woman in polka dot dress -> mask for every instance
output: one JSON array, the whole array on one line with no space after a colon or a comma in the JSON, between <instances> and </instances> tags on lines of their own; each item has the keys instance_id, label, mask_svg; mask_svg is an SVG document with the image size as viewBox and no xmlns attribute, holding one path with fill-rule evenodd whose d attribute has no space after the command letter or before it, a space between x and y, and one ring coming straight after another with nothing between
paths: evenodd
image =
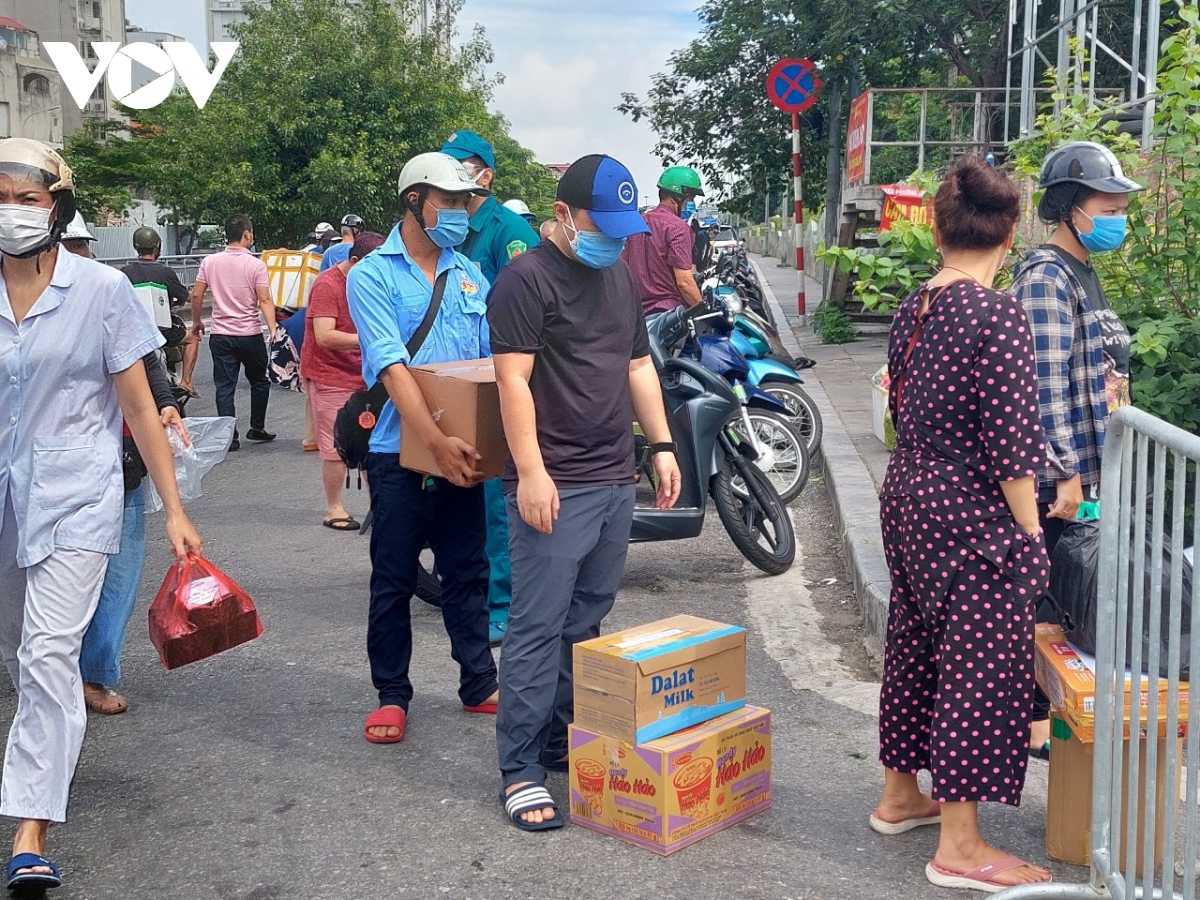
<instances>
[{"instance_id":1,"label":"woman in polka dot dress","mask_svg":"<svg viewBox=\"0 0 1200 900\"><path fill-rule=\"evenodd\" d=\"M1049 881L1049 872L988 845L978 831L978 802L1019 803L1024 781L1033 681L1032 662L1034 605L1047 579L1048 564L1039 528L1034 479L1044 460L1033 343L1023 306L1010 295L990 288L1011 247L1019 208L1018 190L1006 177L976 157L966 157L951 170L935 198L934 210L944 269L902 304L895 317L890 340L891 408L898 439L881 494L881 523L892 586L880 714L880 759L885 768L885 791L869 825L880 834L898 834L923 825L940 824L938 852L926 868L927 878L936 885L996 892L1010 885ZM924 768L932 772L932 797L921 794L916 774Z\"/></svg>"}]
</instances>

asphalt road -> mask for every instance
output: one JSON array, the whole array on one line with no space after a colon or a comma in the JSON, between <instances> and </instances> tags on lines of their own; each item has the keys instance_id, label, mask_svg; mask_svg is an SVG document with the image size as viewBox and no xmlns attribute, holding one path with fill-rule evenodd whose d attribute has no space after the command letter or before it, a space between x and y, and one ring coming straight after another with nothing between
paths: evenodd
<instances>
[{"instance_id":1,"label":"asphalt road","mask_svg":"<svg viewBox=\"0 0 1200 900\"><path fill-rule=\"evenodd\" d=\"M304 413L300 396L275 391L267 423L281 438L273 445L246 445L211 474L191 513L204 534L208 555L241 582L257 601L266 628L263 638L213 659L172 672L163 671L146 636L146 609L169 564L160 517L152 517L143 595L130 630L123 686L133 705L123 717L92 717L72 796L71 822L52 831L49 853L65 870L59 900L323 900L564 898L906 898L951 896L926 884L922 870L936 843L933 830L883 840L865 828L880 785L875 720L869 713L871 668L860 651L855 612L824 487L815 482L793 505L802 551L791 574L772 580L747 570L713 514L704 535L696 541L633 547L621 595L605 627L615 629L685 612L751 627L748 682L751 701L774 710L774 808L666 859L570 824L560 832L526 835L509 825L500 807L492 719L462 713L456 695L457 673L437 611L414 600L416 694L403 744L373 747L362 739L363 716L375 706L364 649L368 569L366 539L322 529L317 458L299 450ZM1005 831L1007 848L1040 860L1041 810L1036 799L1027 810L987 809L984 823ZM212 414L212 384L203 358L192 415ZM7 684L0 695L0 722L10 720L15 700ZM557 775L548 786L564 802L565 776ZM243 386L238 400L244 430L249 398ZM365 498L351 494L347 506L364 514Z\"/></svg>"}]
</instances>

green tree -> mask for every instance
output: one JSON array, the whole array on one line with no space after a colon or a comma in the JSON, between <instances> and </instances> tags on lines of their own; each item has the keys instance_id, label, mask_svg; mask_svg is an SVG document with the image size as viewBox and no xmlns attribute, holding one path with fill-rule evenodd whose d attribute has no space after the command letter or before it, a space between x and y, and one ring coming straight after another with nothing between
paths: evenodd
<instances>
[{"instance_id":1,"label":"green tree","mask_svg":"<svg viewBox=\"0 0 1200 900\"><path fill-rule=\"evenodd\" d=\"M658 75L644 99L627 93L618 108L636 120L646 119L659 137L656 151L665 163L684 162L698 166L723 197L726 207L749 215L760 214L767 185L778 192L790 173L789 118L773 108L765 96L765 78L773 62L786 55L816 60L826 89L816 107L804 117L803 150L809 172L828 153L830 160L828 184L836 189L843 138L841 127L849 97L867 87L945 85L952 66L971 85L1002 88L1005 76L1007 3L999 0L929 0L919 4L890 0L707 0L699 11L702 35L669 58L667 71ZM815 207L825 198L825 179L806 180L806 204Z\"/></svg>"},{"instance_id":2,"label":"green tree","mask_svg":"<svg viewBox=\"0 0 1200 900\"><path fill-rule=\"evenodd\" d=\"M554 191L553 178L508 133L507 121L487 109L491 85L481 73L492 52L480 30L457 49L447 52L444 34L413 35L410 30L413 0L275 0L269 8L249 7L249 21L235 30L242 48L203 111L198 112L187 93L177 92L155 110L126 112L134 118L127 140L85 132L68 143L68 158L83 172L95 178L96 203L118 208L125 190L144 187L181 222L215 223L238 211L253 218L260 246L298 244L317 220L335 220L348 211L362 215L373 228L385 230L401 216L395 181L404 163L415 154L437 149L453 130L470 127L492 141L497 148L497 194L502 198L520 195L536 211L547 215Z\"/></svg>"}]
</instances>

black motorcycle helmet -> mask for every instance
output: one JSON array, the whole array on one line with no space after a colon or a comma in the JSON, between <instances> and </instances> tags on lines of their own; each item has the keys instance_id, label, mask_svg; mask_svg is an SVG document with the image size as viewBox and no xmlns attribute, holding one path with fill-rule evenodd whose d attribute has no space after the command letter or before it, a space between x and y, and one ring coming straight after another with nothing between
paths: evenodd
<instances>
[{"instance_id":1,"label":"black motorcycle helmet","mask_svg":"<svg viewBox=\"0 0 1200 900\"><path fill-rule=\"evenodd\" d=\"M350 228L354 230L356 235L365 230L366 225L364 221L360 216L353 214L348 214L342 219L340 224L341 228Z\"/></svg>"},{"instance_id":2,"label":"black motorcycle helmet","mask_svg":"<svg viewBox=\"0 0 1200 900\"><path fill-rule=\"evenodd\" d=\"M139 256L154 254L161 250L162 242L161 235L153 228L145 226L139 228L134 232L132 240L134 247Z\"/></svg>"},{"instance_id":3,"label":"black motorcycle helmet","mask_svg":"<svg viewBox=\"0 0 1200 900\"><path fill-rule=\"evenodd\" d=\"M1038 215L1045 223L1054 224L1063 221L1070 221L1072 209L1096 193L1134 193L1145 189L1125 175L1119 161L1109 149L1097 143L1080 141L1069 143L1051 152L1043 163L1039 183L1044 192L1038 206Z\"/></svg>"}]
</instances>

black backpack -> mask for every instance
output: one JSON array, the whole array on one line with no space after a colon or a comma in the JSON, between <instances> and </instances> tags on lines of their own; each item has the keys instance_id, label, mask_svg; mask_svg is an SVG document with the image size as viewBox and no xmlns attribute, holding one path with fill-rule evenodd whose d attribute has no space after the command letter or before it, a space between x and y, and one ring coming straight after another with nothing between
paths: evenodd
<instances>
[{"instance_id":1,"label":"black backpack","mask_svg":"<svg viewBox=\"0 0 1200 900\"><path fill-rule=\"evenodd\" d=\"M350 471L355 470L364 471L372 434L382 410L389 398L386 387L380 379L370 390L357 391L353 394L336 416L333 435L335 448L347 468L347 488L350 484ZM406 346L410 361L415 358L431 330L441 305L449 272L445 270L439 275L435 283L431 302L420 325ZM361 489L361 474L358 482Z\"/></svg>"}]
</instances>

